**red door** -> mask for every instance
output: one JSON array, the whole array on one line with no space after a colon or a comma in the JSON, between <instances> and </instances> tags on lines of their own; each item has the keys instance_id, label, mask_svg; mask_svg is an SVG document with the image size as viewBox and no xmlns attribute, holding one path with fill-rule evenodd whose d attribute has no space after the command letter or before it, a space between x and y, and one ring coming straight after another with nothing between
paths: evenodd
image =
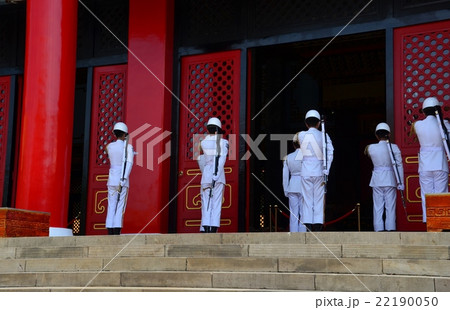
<instances>
[{"instance_id":1,"label":"red door","mask_svg":"<svg viewBox=\"0 0 450 310\"><path fill-rule=\"evenodd\" d=\"M227 183L225 189L222 210L220 232L236 232L238 228L238 183L239 167L237 143L239 132L240 75L240 50L183 57L181 61L181 99L183 103L180 108L179 159L178 187L177 232L199 232L201 217L200 183L201 177L197 163L194 159L198 156L198 149L199 135L205 134L206 124L210 117L218 117L222 122L222 127L225 131L225 138L229 140L230 147L225 169Z\"/></svg>"},{"instance_id":2,"label":"red door","mask_svg":"<svg viewBox=\"0 0 450 310\"><path fill-rule=\"evenodd\" d=\"M109 163L106 152L106 145L115 140L112 131L114 123L120 121L124 121L125 116L124 113L127 65L116 65L114 66L98 67L94 69L93 88L91 116L90 148L89 161L88 194L86 217L86 235L106 234L105 222L107 207L107 182L109 170Z\"/></svg>"},{"instance_id":3,"label":"red door","mask_svg":"<svg viewBox=\"0 0 450 310\"><path fill-rule=\"evenodd\" d=\"M419 145L415 137L410 136L411 125L417 120L424 118L421 109L423 100L430 96L434 96L444 103L444 117L450 116L450 95L449 91L450 85L449 73L450 69L450 21L446 21L394 29L394 76L395 80L394 89L395 96L394 100L395 134L395 141L400 147L404 161L405 179L405 197L408 213L407 218L399 200L397 204L397 229L406 231L417 230L425 230L426 226L422 222L421 198L418 174L418 157Z\"/></svg>"},{"instance_id":4,"label":"red door","mask_svg":"<svg viewBox=\"0 0 450 310\"><path fill-rule=\"evenodd\" d=\"M6 153L7 149L8 123L8 117L10 98L10 76L4 76L0 78L0 206L3 199L3 193L5 174Z\"/></svg>"}]
</instances>

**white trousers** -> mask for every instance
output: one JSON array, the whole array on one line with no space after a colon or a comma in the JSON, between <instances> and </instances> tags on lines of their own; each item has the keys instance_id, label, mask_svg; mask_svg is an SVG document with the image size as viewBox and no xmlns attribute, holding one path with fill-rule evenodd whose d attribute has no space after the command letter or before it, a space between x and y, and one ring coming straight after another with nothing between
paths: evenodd
<instances>
[{"instance_id":1,"label":"white trousers","mask_svg":"<svg viewBox=\"0 0 450 310\"><path fill-rule=\"evenodd\" d=\"M442 193L448 193L448 173L444 171L425 171L423 172L419 172L419 181L421 189L422 208L423 214L423 222L426 222L426 205L425 194Z\"/></svg>"},{"instance_id":2,"label":"white trousers","mask_svg":"<svg viewBox=\"0 0 450 310\"><path fill-rule=\"evenodd\" d=\"M302 217L303 207L303 198L301 194L299 193L288 193L289 204L290 214L290 232L306 232L306 227L303 223Z\"/></svg>"},{"instance_id":3,"label":"white trousers","mask_svg":"<svg viewBox=\"0 0 450 310\"><path fill-rule=\"evenodd\" d=\"M216 183L212 191L212 195L210 198L210 188L201 188L202 208L202 214L200 231L203 231L203 226L209 226L220 227L220 223L221 211L224 189L226 184L220 183Z\"/></svg>"},{"instance_id":4,"label":"white trousers","mask_svg":"<svg viewBox=\"0 0 450 310\"><path fill-rule=\"evenodd\" d=\"M106 228L121 228L123 224L123 215L124 215L127 202L128 190L127 186L122 188L120 196L120 200L118 202L118 186L108 186L108 206L106 220Z\"/></svg>"},{"instance_id":5,"label":"white trousers","mask_svg":"<svg viewBox=\"0 0 450 310\"><path fill-rule=\"evenodd\" d=\"M396 230L396 205L397 189L394 187L383 186L385 187L373 187L373 221L374 231L381 231L385 230L390 231ZM385 221L383 221L383 215L384 211L386 212L385 217Z\"/></svg>"},{"instance_id":6,"label":"white trousers","mask_svg":"<svg viewBox=\"0 0 450 310\"><path fill-rule=\"evenodd\" d=\"M312 176L308 177L301 177L301 185L303 196L303 207L302 222L309 224L324 224L324 180L323 176Z\"/></svg>"}]
</instances>

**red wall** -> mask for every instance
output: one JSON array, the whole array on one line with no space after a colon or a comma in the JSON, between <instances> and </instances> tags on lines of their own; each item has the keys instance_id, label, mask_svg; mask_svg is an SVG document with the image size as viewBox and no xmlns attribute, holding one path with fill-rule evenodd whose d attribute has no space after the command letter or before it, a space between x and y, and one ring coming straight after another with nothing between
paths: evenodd
<instances>
[{"instance_id":1,"label":"red wall","mask_svg":"<svg viewBox=\"0 0 450 310\"><path fill-rule=\"evenodd\" d=\"M130 178L130 188L127 209L124 220L123 233L152 232L167 232L168 226L168 209L167 205L169 198L169 180L170 162L168 158L158 165L157 160L166 151L165 144L171 138L167 138L152 148L153 154L147 151L146 146L160 134L171 129L171 107L172 95L163 85L172 91L173 33L173 0L148 1L144 0L130 0L128 70L126 120L135 150L139 141L146 147L135 157L135 161ZM150 129L161 128L150 138ZM153 157L153 164L150 168L149 155ZM142 129L138 135L132 133L138 129ZM140 127L147 124L152 127ZM142 164L139 164L139 156Z\"/></svg>"}]
</instances>

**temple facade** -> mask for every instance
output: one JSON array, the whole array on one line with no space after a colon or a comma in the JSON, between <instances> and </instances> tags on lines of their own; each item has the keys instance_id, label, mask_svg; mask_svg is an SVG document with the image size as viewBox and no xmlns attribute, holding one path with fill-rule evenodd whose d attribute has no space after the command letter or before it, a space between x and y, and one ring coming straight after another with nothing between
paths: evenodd
<instances>
[{"instance_id":1,"label":"temple facade","mask_svg":"<svg viewBox=\"0 0 450 310\"><path fill-rule=\"evenodd\" d=\"M204 134L206 121L213 116L221 119L231 149L225 169L227 180L222 209L221 232L288 231L288 203L283 194L281 179L283 156L292 150L288 137L305 128L303 115L313 107L326 117L327 131L334 143L335 157L329 178L325 212L328 230L372 230L372 200L369 185L372 163L362 154L366 145L375 142L374 129L379 122L387 122L393 130L393 141L401 148L405 173L405 213L399 196L397 204L397 229L405 231L426 230L422 222L420 190L417 169L419 144L409 130L414 121L422 118L421 105L425 97L434 96L444 104L444 114L450 114L450 0L384 0L362 1L319 0L291 1L255 0L79 0L1 0L0 5L0 200L3 207L50 212L50 227L72 228L74 234L106 234L107 181L109 164L104 148L113 140L112 127L118 120L127 123L136 155L130 179L130 191L122 233L198 232L200 223L200 179L196 156L199 137Z\"/></svg>"}]
</instances>

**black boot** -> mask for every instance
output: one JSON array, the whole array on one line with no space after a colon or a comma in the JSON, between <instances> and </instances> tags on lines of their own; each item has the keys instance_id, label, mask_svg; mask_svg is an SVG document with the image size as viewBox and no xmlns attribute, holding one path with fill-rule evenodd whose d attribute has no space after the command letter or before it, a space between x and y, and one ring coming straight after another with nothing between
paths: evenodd
<instances>
[{"instance_id":1,"label":"black boot","mask_svg":"<svg viewBox=\"0 0 450 310\"><path fill-rule=\"evenodd\" d=\"M323 224L313 224L313 231L321 231L323 227Z\"/></svg>"},{"instance_id":2,"label":"black boot","mask_svg":"<svg viewBox=\"0 0 450 310\"><path fill-rule=\"evenodd\" d=\"M218 227L212 226L210 228L210 232L212 233L216 233L218 229Z\"/></svg>"},{"instance_id":3,"label":"black boot","mask_svg":"<svg viewBox=\"0 0 450 310\"><path fill-rule=\"evenodd\" d=\"M121 230L120 226L119 228L114 228L114 235L120 235Z\"/></svg>"},{"instance_id":4,"label":"black boot","mask_svg":"<svg viewBox=\"0 0 450 310\"><path fill-rule=\"evenodd\" d=\"M313 230L313 225L309 223L304 223L305 227L306 225L307 231L308 232L312 232Z\"/></svg>"},{"instance_id":5,"label":"black boot","mask_svg":"<svg viewBox=\"0 0 450 310\"><path fill-rule=\"evenodd\" d=\"M114 229L112 228L107 228L108 235L113 235L114 233Z\"/></svg>"},{"instance_id":6,"label":"black boot","mask_svg":"<svg viewBox=\"0 0 450 310\"><path fill-rule=\"evenodd\" d=\"M203 226L204 229L204 233L210 233L210 226Z\"/></svg>"}]
</instances>

